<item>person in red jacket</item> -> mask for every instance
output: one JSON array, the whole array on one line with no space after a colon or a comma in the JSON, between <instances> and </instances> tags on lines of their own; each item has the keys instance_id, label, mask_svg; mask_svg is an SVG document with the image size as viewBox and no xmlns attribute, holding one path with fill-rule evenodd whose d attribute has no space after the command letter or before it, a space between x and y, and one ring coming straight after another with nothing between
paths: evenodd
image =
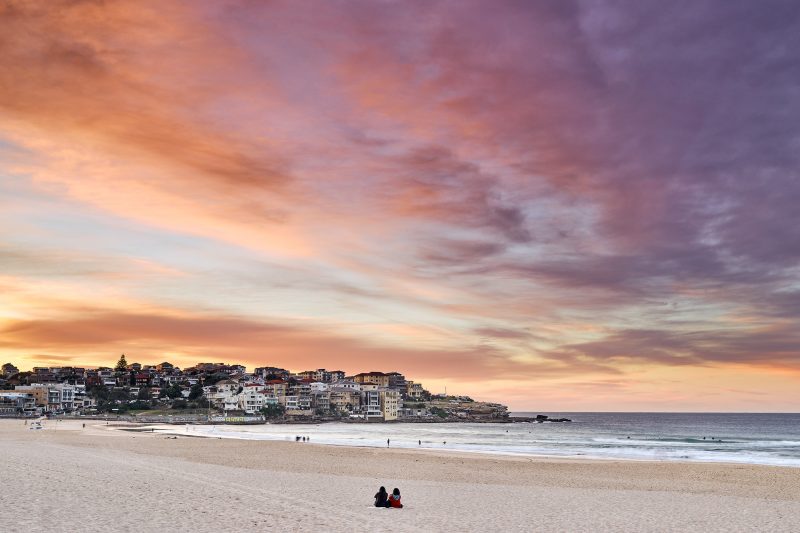
<instances>
[{"instance_id":1,"label":"person in red jacket","mask_svg":"<svg viewBox=\"0 0 800 533\"><path fill-rule=\"evenodd\" d=\"M401 503L401 499L400 492L398 488L394 488L392 493L388 499L389 507L394 508L403 508L403 504Z\"/></svg>"}]
</instances>

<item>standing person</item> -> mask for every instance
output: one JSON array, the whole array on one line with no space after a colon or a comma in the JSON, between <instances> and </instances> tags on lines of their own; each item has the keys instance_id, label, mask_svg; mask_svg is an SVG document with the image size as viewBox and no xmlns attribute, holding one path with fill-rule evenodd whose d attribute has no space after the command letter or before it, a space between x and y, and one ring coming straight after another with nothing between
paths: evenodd
<instances>
[{"instance_id":1,"label":"standing person","mask_svg":"<svg viewBox=\"0 0 800 533\"><path fill-rule=\"evenodd\" d=\"M387 449L390 445L390 439L387 438Z\"/></svg>"},{"instance_id":2,"label":"standing person","mask_svg":"<svg viewBox=\"0 0 800 533\"><path fill-rule=\"evenodd\" d=\"M419 446L421 446L421 440L418 441Z\"/></svg>"},{"instance_id":3,"label":"standing person","mask_svg":"<svg viewBox=\"0 0 800 533\"><path fill-rule=\"evenodd\" d=\"M386 487L381 486L378 492L375 494L374 499L375 499L374 506L381 508L389 507L388 496L389 496L385 488Z\"/></svg>"},{"instance_id":4,"label":"standing person","mask_svg":"<svg viewBox=\"0 0 800 533\"><path fill-rule=\"evenodd\" d=\"M389 507L394 508L403 508L403 504L401 503L401 499L400 492L398 488L394 488L392 495L389 496L388 501Z\"/></svg>"}]
</instances>

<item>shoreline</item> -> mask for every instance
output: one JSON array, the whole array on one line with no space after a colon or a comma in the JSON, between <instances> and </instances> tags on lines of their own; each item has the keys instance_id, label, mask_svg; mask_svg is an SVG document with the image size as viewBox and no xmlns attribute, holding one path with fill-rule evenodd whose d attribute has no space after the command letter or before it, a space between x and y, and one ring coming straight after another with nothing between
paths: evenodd
<instances>
[{"instance_id":1,"label":"shoreline","mask_svg":"<svg viewBox=\"0 0 800 533\"><path fill-rule=\"evenodd\" d=\"M392 437L392 449L410 450L446 454L450 453L465 454L469 456L504 457L516 457L521 459L538 458L553 460L563 460L616 461L660 464L664 463L677 464L711 464L757 466L794 469L800 469L800 464L781 464L744 460L674 458L666 456L661 458L635 457L620 455L602 455L589 453L563 454L490 449L473 449L457 448L443 448L435 444L421 447L414 445L413 441L409 444ZM255 438L250 438L246 436L221 433L215 434L192 433L177 429L181 427L200 427L217 426L232 429L243 426L234 424L173 424L125 422L125 424L156 428L157 433L201 438L263 442L293 442L289 436L278 437L270 433L251 433ZM378 444L360 444L348 442L326 442L324 437L315 436L314 445L363 449L385 449L382 441ZM315 423L306 423L311 426L324 425ZM283 424L271 424L277 426L283 426Z\"/></svg>"},{"instance_id":2,"label":"shoreline","mask_svg":"<svg viewBox=\"0 0 800 533\"><path fill-rule=\"evenodd\" d=\"M0 450L5 460L0 482L14 491L0 491L0 505L13 510L4 531L64 530L63 508L80 517L83 531L217 531L235 524L240 531L351 531L357 522L359 529L406 531L482 531L501 528L510 531L685 530L701 528L705 531L748 530L793 531L800 518L800 470L772 466L500 456L433 450L364 448L306 443L204 438L168 438L164 434L120 430L109 425L74 422L47 422L44 430L29 430L17 421L0 421ZM371 497L379 485L401 488L405 507L402 511L371 508ZM102 503L126 501L148 510L144 513L132 512L129 506ZM76 482L90 491L65 489Z\"/></svg>"},{"instance_id":3,"label":"shoreline","mask_svg":"<svg viewBox=\"0 0 800 533\"><path fill-rule=\"evenodd\" d=\"M798 479L800 483L800 472L796 466L749 463L688 461L679 459L673 460L640 459L580 456L566 456L538 454L520 454L485 451L433 448L422 448L395 446L387 448L380 446L323 443L319 442L297 442L280 439L253 439L171 432L151 432L138 429L158 425L133 422L118 422L114 424L93 424L81 429L75 425L32 431L35 435L39 431L62 435L70 434L94 437L127 434L134 434L156 439L165 439L167 435L182 439L189 438L212 442L232 442L257 444L340 449L356 451L371 451L384 453L420 453L431 457L450 458L471 458L492 461L506 460L527 463L575 463L624 464L629 463L656 466L668 465L726 467L737 469L746 468L786 470L799 473ZM0 431L6 430L0 418Z\"/></svg>"}]
</instances>

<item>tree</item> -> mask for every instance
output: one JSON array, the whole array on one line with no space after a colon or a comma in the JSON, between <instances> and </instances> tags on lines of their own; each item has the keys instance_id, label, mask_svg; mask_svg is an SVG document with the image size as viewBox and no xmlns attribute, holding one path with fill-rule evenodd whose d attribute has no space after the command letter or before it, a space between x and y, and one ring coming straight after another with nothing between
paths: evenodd
<instances>
[{"instance_id":1,"label":"tree","mask_svg":"<svg viewBox=\"0 0 800 533\"><path fill-rule=\"evenodd\" d=\"M97 400L107 400L109 397L109 391L105 386L101 385L95 385L90 388L88 392L89 396Z\"/></svg>"},{"instance_id":2,"label":"tree","mask_svg":"<svg viewBox=\"0 0 800 533\"><path fill-rule=\"evenodd\" d=\"M262 414L267 418L277 418L283 416L285 409L283 405L279 404L268 404L261 409Z\"/></svg>"},{"instance_id":3,"label":"tree","mask_svg":"<svg viewBox=\"0 0 800 533\"><path fill-rule=\"evenodd\" d=\"M148 401L151 399L151 392L149 388L147 387L142 387L137 394L137 400Z\"/></svg>"},{"instance_id":4,"label":"tree","mask_svg":"<svg viewBox=\"0 0 800 533\"><path fill-rule=\"evenodd\" d=\"M203 380L204 385L208 386L213 385L222 380L227 378L228 376L224 374L211 374L205 376Z\"/></svg>"},{"instance_id":5,"label":"tree","mask_svg":"<svg viewBox=\"0 0 800 533\"><path fill-rule=\"evenodd\" d=\"M203 395L203 387L199 382L191 387L190 392L188 399L191 401L195 400L199 398Z\"/></svg>"},{"instance_id":6,"label":"tree","mask_svg":"<svg viewBox=\"0 0 800 533\"><path fill-rule=\"evenodd\" d=\"M443 409L436 407L431 407L430 409L430 413L441 418L446 418L448 417L448 413Z\"/></svg>"},{"instance_id":7,"label":"tree","mask_svg":"<svg viewBox=\"0 0 800 533\"><path fill-rule=\"evenodd\" d=\"M127 370L127 365L128 365L124 354L122 354L115 367L115 372L126 372Z\"/></svg>"},{"instance_id":8,"label":"tree","mask_svg":"<svg viewBox=\"0 0 800 533\"><path fill-rule=\"evenodd\" d=\"M182 389L178 384L174 383L166 389L166 394L168 398L172 399L181 398L182 396Z\"/></svg>"},{"instance_id":9,"label":"tree","mask_svg":"<svg viewBox=\"0 0 800 533\"><path fill-rule=\"evenodd\" d=\"M109 399L117 403L124 403L130 401L130 393L129 389L125 388L114 388L109 391Z\"/></svg>"}]
</instances>

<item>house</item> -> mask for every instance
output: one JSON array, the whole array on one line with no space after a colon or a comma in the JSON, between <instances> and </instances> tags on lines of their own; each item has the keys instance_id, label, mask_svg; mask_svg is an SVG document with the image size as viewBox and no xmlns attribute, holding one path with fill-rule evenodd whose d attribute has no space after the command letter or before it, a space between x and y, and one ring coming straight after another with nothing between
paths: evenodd
<instances>
[{"instance_id":1,"label":"house","mask_svg":"<svg viewBox=\"0 0 800 533\"><path fill-rule=\"evenodd\" d=\"M374 384L383 387L389 387L389 376L381 372L372 371L372 372L363 373L357 374L353 377L353 381L360 384Z\"/></svg>"},{"instance_id":2,"label":"house","mask_svg":"<svg viewBox=\"0 0 800 533\"><path fill-rule=\"evenodd\" d=\"M33 385L16 386L14 392L29 393L34 397L35 405L41 412L48 410L49 393L49 389L46 385L40 384L31 384Z\"/></svg>"},{"instance_id":3,"label":"house","mask_svg":"<svg viewBox=\"0 0 800 533\"><path fill-rule=\"evenodd\" d=\"M331 390L347 390L355 392L361 392L361 385L353 381L345 380L340 380L335 382L331 386Z\"/></svg>"},{"instance_id":4,"label":"house","mask_svg":"<svg viewBox=\"0 0 800 533\"><path fill-rule=\"evenodd\" d=\"M156 365L155 369L157 372L164 373L170 373L174 370L177 369L171 363L167 362L163 362L157 365Z\"/></svg>"},{"instance_id":5,"label":"house","mask_svg":"<svg viewBox=\"0 0 800 533\"><path fill-rule=\"evenodd\" d=\"M245 366L236 364L237 365L232 365L227 368L226 372L231 375L240 374L246 374L246 368Z\"/></svg>"},{"instance_id":6,"label":"house","mask_svg":"<svg viewBox=\"0 0 800 533\"><path fill-rule=\"evenodd\" d=\"M33 394L13 391L0 391L0 415L12 415L35 416L38 412L35 398Z\"/></svg>"},{"instance_id":7,"label":"house","mask_svg":"<svg viewBox=\"0 0 800 533\"><path fill-rule=\"evenodd\" d=\"M267 381L264 385L264 390L276 397L281 398L286 396L288 388L288 383L280 379L275 380L271 380Z\"/></svg>"},{"instance_id":8,"label":"house","mask_svg":"<svg viewBox=\"0 0 800 533\"><path fill-rule=\"evenodd\" d=\"M288 370L281 368L268 366L264 367L255 368L254 374L265 379L286 379L290 376L290 372Z\"/></svg>"},{"instance_id":9,"label":"house","mask_svg":"<svg viewBox=\"0 0 800 533\"><path fill-rule=\"evenodd\" d=\"M204 389L209 388L216 388L216 392L230 393L234 393L240 388L240 384L236 381L228 379L229 380L222 380L218 382L214 385L209 387L204 387Z\"/></svg>"},{"instance_id":10,"label":"house","mask_svg":"<svg viewBox=\"0 0 800 533\"><path fill-rule=\"evenodd\" d=\"M327 391L330 389L330 385L327 383L314 381L309 384L311 393L315 393Z\"/></svg>"},{"instance_id":11,"label":"house","mask_svg":"<svg viewBox=\"0 0 800 533\"><path fill-rule=\"evenodd\" d=\"M406 381L406 394L408 398L418 399L422 398L425 392L421 384L413 381Z\"/></svg>"}]
</instances>

